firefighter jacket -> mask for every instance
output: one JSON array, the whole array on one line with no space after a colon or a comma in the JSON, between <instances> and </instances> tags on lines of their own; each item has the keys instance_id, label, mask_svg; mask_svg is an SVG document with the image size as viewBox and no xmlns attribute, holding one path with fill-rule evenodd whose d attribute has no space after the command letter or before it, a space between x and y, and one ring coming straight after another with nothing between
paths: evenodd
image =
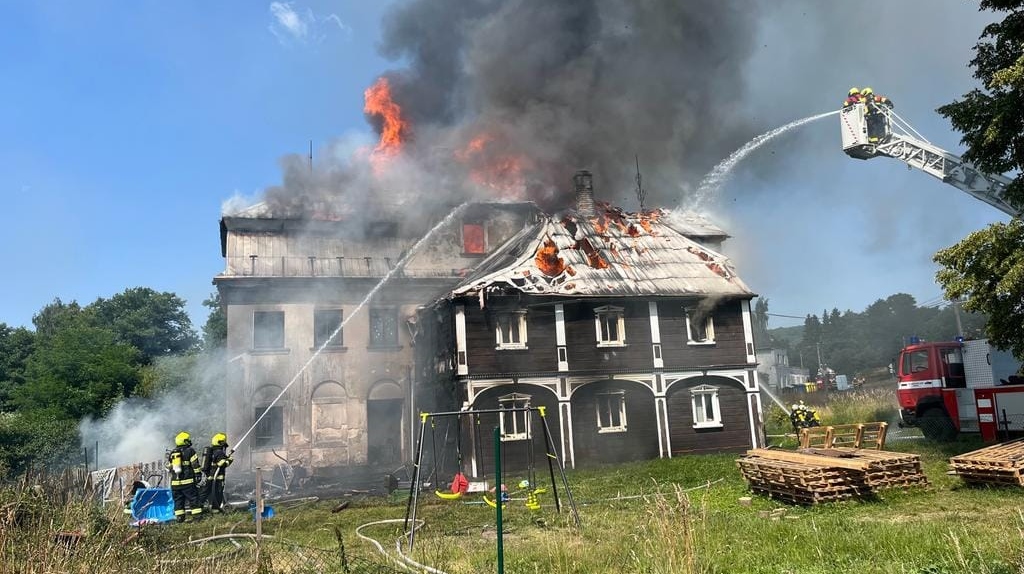
<instances>
[{"instance_id":1,"label":"firefighter jacket","mask_svg":"<svg viewBox=\"0 0 1024 574\"><path fill-rule=\"evenodd\" d=\"M199 457L195 450L190 446L178 446L168 453L165 468L169 471L171 479L170 484L172 489L184 487L196 483L202 476L199 466Z\"/></svg>"},{"instance_id":2,"label":"firefighter jacket","mask_svg":"<svg viewBox=\"0 0 1024 574\"><path fill-rule=\"evenodd\" d=\"M852 105L860 103L864 103L865 99L861 94L855 94L845 99L843 103L843 107L848 107Z\"/></svg>"},{"instance_id":3,"label":"firefighter jacket","mask_svg":"<svg viewBox=\"0 0 1024 574\"><path fill-rule=\"evenodd\" d=\"M227 446L209 446L204 449L203 463L202 470L208 476L219 481L224 480L226 469L233 461L227 452Z\"/></svg>"}]
</instances>

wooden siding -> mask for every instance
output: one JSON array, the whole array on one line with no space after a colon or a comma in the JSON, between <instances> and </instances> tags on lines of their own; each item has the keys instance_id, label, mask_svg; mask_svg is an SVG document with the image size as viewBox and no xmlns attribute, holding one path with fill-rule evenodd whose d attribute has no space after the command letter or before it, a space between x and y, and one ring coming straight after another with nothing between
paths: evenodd
<instances>
[{"instance_id":1,"label":"wooden siding","mask_svg":"<svg viewBox=\"0 0 1024 574\"><path fill-rule=\"evenodd\" d=\"M743 325L741 301L737 300L724 302L715 309L712 314L715 339L713 344L693 345L687 343L687 331L685 310L686 302L679 300L660 301L658 306L663 358L665 371L708 365L734 365L746 363L746 343Z\"/></svg>"},{"instance_id":2,"label":"wooden siding","mask_svg":"<svg viewBox=\"0 0 1024 574\"><path fill-rule=\"evenodd\" d=\"M481 310L475 299L466 301L465 309L469 374L489 376L502 374L548 372L557 370L557 353L554 306L529 308L526 316L527 326L527 349L518 350L497 350L494 318L496 314L526 307L526 300L520 303L517 298L500 299L495 297L489 299L487 307Z\"/></svg>"},{"instance_id":3,"label":"wooden siding","mask_svg":"<svg viewBox=\"0 0 1024 574\"><path fill-rule=\"evenodd\" d=\"M499 397L514 393L531 396L530 407L546 406L547 425L556 452L560 457L560 435L557 417L558 410L556 397L548 390L529 385L502 385L490 389L478 396L473 406L474 410L500 409L498 401ZM547 462L541 418L532 412L531 429L532 441L507 441L502 443L503 471L524 473L533 465L537 473L547 473ZM472 438L476 445L476 454L480 474L493 480L495 465L493 442L493 429L499 425L498 413L486 413L479 415L479 424L473 432L479 435ZM463 444L473 444L464 437ZM506 484L510 483L511 478L505 477ZM516 474L517 479L527 477ZM468 458L464 453L464 459Z\"/></svg>"},{"instance_id":4,"label":"wooden siding","mask_svg":"<svg viewBox=\"0 0 1024 574\"><path fill-rule=\"evenodd\" d=\"M671 385L667 393L668 419L670 431L672 455L719 452L740 452L755 446L751 444L750 422L745 391L738 381L722 377L695 377ZM694 429L690 389L699 385L709 385L718 387L718 399L722 416L723 428Z\"/></svg>"},{"instance_id":5,"label":"wooden siding","mask_svg":"<svg viewBox=\"0 0 1024 574\"><path fill-rule=\"evenodd\" d=\"M644 385L629 381L613 380L590 383L576 390L572 396L573 430L574 450L577 467L649 459L658 457L658 444L655 403L652 391ZM601 393L624 391L627 424L625 432L599 433L597 424L596 397Z\"/></svg>"}]
</instances>

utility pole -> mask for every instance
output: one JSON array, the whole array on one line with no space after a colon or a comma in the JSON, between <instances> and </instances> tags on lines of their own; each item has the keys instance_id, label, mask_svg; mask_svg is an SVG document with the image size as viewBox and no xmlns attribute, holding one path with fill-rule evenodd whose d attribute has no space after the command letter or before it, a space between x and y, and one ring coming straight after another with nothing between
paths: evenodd
<instances>
[{"instance_id":1,"label":"utility pole","mask_svg":"<svg viewBox=\"0 0 1024 574\"><path fill-rule=\"evenodd\" d=\"M963 330L961 320L960 309L961 297L951 301L955 316L957 332L957 336L962 339L963 337Z\"/></svg>"}]
</instances>

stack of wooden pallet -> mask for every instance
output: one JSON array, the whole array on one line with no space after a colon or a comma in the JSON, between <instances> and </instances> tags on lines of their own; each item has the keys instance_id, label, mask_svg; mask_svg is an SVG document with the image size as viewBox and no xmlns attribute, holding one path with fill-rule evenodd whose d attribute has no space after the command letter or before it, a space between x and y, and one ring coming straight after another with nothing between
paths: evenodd
<instances>
[{"instance_id":1,"label":"stack of wooden pallet","mask_svg":"<svg viewBox=\"0 0 1024 574\"><path fill-rule=\"evenodd\" d=\"M953 473L961 477L965 482L983 484L1006 484L1024 486L1024 438L988 447L950 458L950 468Z\"/></svg>"},{"instance_id":2,"label":"stack of wooden pallet","mask_svg":"<svg viewBox=\"0 0 1024 574\"><path fill-rule=\"evenodd\" d=\"M795 504L812 504L866 497L886 488L926 485L928 481L922 472L919 456L914 454L837 447L829 449L803 449L798 452L766 449L750 449L743 458L736 460L741 472L753 491Z\"/></svg>"}]
</instances>

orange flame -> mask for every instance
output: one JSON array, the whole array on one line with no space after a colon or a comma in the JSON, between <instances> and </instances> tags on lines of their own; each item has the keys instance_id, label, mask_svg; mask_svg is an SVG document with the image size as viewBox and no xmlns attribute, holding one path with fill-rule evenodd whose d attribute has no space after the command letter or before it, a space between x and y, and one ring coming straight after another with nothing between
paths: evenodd
<instances>
[{"instance_id":1,"label":"orange flame","mask_svg":"<svg viewBox=\"0 0 1024 574\"><path fill-rule=\"evenodd\" d=\"M390 159L398 154L408 136L409 124L402 116L401 107L392 100L391 88L387 78L381 77L369 88L364 93L364 112L371 115L381 116L383 122L379 141L372 154L371 161L377 166L380 159Z\"/></svg>"},{"instance_id":2,"label":"orange flame","mask_svg":"<svg viewBox=\"0 0 1024 574\"><path fill-rule=\"evenodd\" d=\"M529 165L526 158L494 150L496 137L486 132L474 137L461 149L454 151L455 158L469 167L469 178L479 185L497 190L505 197L516 198L523 196L525 192L525 181L524 171Z\"/></svg>"},{"instance_id":3,"label":"orange flame","mask_svg":"<svg viewBox=\"0 0 1024 574\"><path fill-rule=\"evenodd\" d=\"M538 269L543 273L548 276L554 277L562 273L565 268L564 260L558 256L558 248L550 238L546 238L544 244L537 250L535 258L535 263Z\"/></svg>"}]
</instances>

